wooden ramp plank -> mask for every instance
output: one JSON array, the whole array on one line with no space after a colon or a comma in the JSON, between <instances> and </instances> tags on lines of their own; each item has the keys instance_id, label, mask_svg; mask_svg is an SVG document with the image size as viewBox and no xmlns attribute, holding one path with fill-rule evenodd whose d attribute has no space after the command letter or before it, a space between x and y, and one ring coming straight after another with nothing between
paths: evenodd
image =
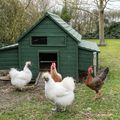
<instances>
[{"instance_id":1,"label":"wooden ramp plank","mask_svg":"<svg viewBox=\"0 0 120 120\"><path fill-rule=\"evenodd\" d=\"M42 77L43 72L39 72L39 73L35 81L35 86L37 87L41 87L39 88L44 89L44 82L41 77Z\"/></svg>"},{"instance_id":2,"label":"wooden ramp plank","mask_svg":"<svg viewBox=\"0 0 120 120\"><path fill-rule=\"evenodd\" d=\"M10 81L11 79L10 80L10 75L8 74L5 76L0 76L0 80Z\"/></svg>"}]
</instances>

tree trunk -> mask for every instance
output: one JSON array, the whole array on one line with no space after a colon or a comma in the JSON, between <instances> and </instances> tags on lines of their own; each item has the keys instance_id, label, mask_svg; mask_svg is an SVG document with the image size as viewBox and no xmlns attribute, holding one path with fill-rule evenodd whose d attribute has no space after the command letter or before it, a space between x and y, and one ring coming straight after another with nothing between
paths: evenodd
<instances>
[{"instance_id":1,"label":"tree trunk","mask_svg":"<svg viewBox=\"0 0 120 120\"><path fill-rule=\"evenodd\" d=\"M99 45L102 46L106 45L104 38L104 11L103 4L103 0L100 0L100 4L99 13Z\"/></svg>"}]
</instances>

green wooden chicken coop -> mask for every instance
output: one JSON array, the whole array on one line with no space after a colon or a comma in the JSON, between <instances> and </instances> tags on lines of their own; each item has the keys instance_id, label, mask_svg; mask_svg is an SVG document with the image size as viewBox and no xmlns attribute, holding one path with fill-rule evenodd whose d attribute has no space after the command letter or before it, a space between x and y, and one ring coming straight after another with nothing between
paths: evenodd
<instances>
[{"instance_id":1,"label":"green wooden chicken coop","mask_svg":"<svg viewBox=\"0 0 120 120\"><path fill-rule=\"evenodd\" d=\"M84 72L82 71L87 71L87 69L90 65L94 65L97 71L98 65L98 55L100 51L96 43L86 41L81 39L81 35L70 26L57 15L47 12L42 19L41 19L30 29L25 33L18 39L16 44L11 45L2 47L0 49L0 69L9 69L13 67L16 68L21 69L23 68L26 61L31 61L32 65L31 70L33 74L33 79L35 79L40 71L44 71L49 70L50 66L53 61L56 62L57 66L57 70L61 73L63 77L68 76L72 76L77 79L79 78L80 73Z\"/></svg>"}]
</instances>

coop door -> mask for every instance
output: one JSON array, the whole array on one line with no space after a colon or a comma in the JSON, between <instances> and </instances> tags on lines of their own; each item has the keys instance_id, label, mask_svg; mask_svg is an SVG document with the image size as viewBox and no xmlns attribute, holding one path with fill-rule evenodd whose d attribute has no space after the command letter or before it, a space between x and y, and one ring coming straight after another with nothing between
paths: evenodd
<instances>
[{"instance_id":1,"label":"coop door","mask_svg":"<svg viewBox=\"0 0 120 120\"><path fill-rule=\"evenodd\" d=\"M57 53L39 53L39 63L40 71L44 71L42 72L46 71L50 71L50 67L52 62L55 62L57 66Z\"/></svg>"}]
</instances>

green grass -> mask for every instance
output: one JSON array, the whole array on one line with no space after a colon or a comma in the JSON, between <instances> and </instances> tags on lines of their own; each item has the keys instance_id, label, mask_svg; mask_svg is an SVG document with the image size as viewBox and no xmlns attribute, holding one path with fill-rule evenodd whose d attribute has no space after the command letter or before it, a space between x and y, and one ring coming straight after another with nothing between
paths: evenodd
<instances>
[{"instance_id":1,"label":"green grass","mask_svg":"<svg viewBox=\"0 0 120 120\"><path fill-rule=\"evenodd\" d=\"M26 100L21 103L13 109L9 109L0 113L0 120L120 120L120 76L119 78L120 72L120 40L107 40L107 46L104 47L100 47L101 52L100 55L100 66L103 67L107 66L110 68L110 72L108 76L108 80L105 83L102 89L103 94L104 93L102 98L96 101L93 100L94 92L88 88L83 84L78 83L76 86L75 95L75 99L74 103L70 106L68 111L60 113L53 113L52 114L51 109L53 106L48 100L43 97L37 96L39 97L32 96L34 97L30 100ZM44 90L43 92L43 96L44 96Z\"/></svg>"}]
</instances>

